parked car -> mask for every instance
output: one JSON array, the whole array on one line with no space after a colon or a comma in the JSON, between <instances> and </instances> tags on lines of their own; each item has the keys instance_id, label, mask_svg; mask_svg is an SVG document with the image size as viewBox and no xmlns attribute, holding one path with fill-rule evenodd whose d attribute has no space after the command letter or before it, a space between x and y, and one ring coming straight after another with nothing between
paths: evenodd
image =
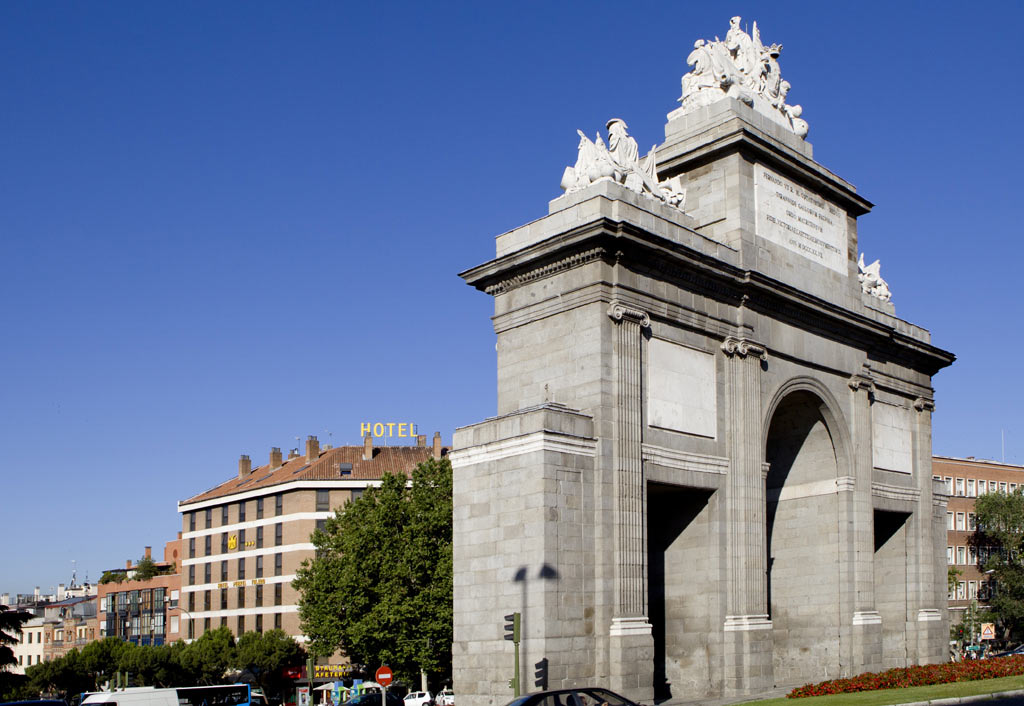
<instances>
[{"instance_id":1,"label":"parked car","mask_svg":"<svg viewBox=\"0 0 1024 706\"><path fill-rule=\"evenodd\" d=\"M435 696L435 700L434 702L435 706L454 706L455 700L453 691L449 688L444 688Z\"/></svg>"},{"instance_id":2,"label":"parked car","mask_svg":"<svg viewBox=\"0 0 1024 706\"><path fill-rule=\"evenodd\" d=\"M1001 657L1015 655L1019 655L1024 654L1024 643L1010 650L1005 651L1001 652L991 655L993 657Z\"/></svg>"},{"instance_id":3,"label":"parked car","mask_svg":"<svg viewBox=\"0 0 1024 706\"><path fill-rule=\"evenodd\" d=\"M403 700L404 706L430 706L433 702L433 697L429 691L414 691L406 695Z\"/></svg>"},{"instance_id":4,"label":"parked car","mask_svg":"<svg viewBox=\"0 0 1024 706\"><path fill-rule=\"evenodd\" d=\"M603 688L578 687L573 689L566 689L536 692L519 697L509 702L506 706L643 706L611 691Z\"/></svg>"},{"instance_id":5,"label":"parked car","mask_svg":"<svg viewBox=\"0 0 1024 706\"><path fill-rule=\"evenodd\" d=\"M380 691L376 690L358 695L345 702L345 706L381 706L381 696ZM404 706L403 700L396 694L392 691L388 690L386 696L386 706Z\"/></svg>"}]
</instances>

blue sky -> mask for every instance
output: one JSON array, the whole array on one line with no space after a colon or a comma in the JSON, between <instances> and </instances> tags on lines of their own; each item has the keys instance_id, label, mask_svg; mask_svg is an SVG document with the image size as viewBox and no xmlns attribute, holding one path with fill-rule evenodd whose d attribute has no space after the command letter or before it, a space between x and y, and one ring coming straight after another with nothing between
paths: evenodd
<instances>
[{"instance_id":1,"label":"blue sky","mask_svg":"<svg viewBox=\"0 0 1024 706\"><path fill-rule=\"evenodd\" d=\"M495 412L495 363L490 298L464 285L456 273L493 257L493 236L545 214L565 166L574 162L578 128L593 134L612 116L624 117L643 151L661 139L694 39L725 35L731 14L758 21L764 41L783 43L782 74L792 85L789 103L802 103L818 161L855 185L877 208L859 221L860 244L869 261L881 258L899 316L932 330L934 342L960 358L936 377L935 453L1001 459L1004 429L1006 462L1024 463L1019 275L1024 247L1019 221L1022 93L1016 84L1024 4L972 6L962 3L698 3L653 3L204 3L0 3L0 299L0 444L4 457L0 590L24 591L68 581L72 559L91 578L172 538L180 527L175 503L233 475L241 452L262 463L272 445L288 449L312 433L328 444L357 443L362 421L414 421L422 433L444 435Z\"/></svg>"}]
</instances>

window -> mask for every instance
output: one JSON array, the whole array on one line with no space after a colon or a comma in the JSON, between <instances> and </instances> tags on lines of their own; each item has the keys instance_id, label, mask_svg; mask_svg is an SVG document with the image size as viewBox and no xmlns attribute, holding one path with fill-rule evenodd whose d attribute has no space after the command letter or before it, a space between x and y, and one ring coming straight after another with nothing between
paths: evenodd
<instances>
[{"instance_id":1,"label":"window","mask_svg":"<svg viewBox=\"0 0 1024 706\"><path fill-rule=\"evenodd\" d=\"M967 529L970 531L976 531L976 514L972 512L967 512Z\"/></svg>"},{"instance_id":2,"label":"window","mask_svg":"<svg viewBox=\"0 0 1024 706\"><path fill-rule=\"evenodd\" d=\"M1000 482L999 485L999 492L1005 494L1007 494L1007 483L1005 482Z\"/></svg>"},{"instance_id":3,"label":"window","mask_svg":"<svg viewBox=\"0 0 1024 706\"><path fill-rule=\"evenodd\" d=\"M245 529L240 529L238 533L238 549L243 550L245 546Z\"/></svg>"},{"instance_id":4,"label":"window","mask_svg":"<svg viewBox=\"0 0 1024 706\"><path fill-rule=\"evenodd\" d=\"M228 506L224 504L221 508L221 525L223 526L229 524L228 515Z\"/></svg>"},{"instance_id":5,"label":"window","mask_svg":"<svg viewBox=\"0 0 1024 706\"><path fill-rule=\"evenodd\" d=\"M261 633L263 632L263 617L260 613L255 616L255 628L256 632Z\"/></svg>"},{"instance_id":6,"label":"window","mask_svg":"<svg viewBox=\"0 0 1024 706\"><path fill-rule=\"evenodd\" d=\"M195 537L189 539L189 557L193 559L196 555L196 546Z\"/></svg>"},{"instance_id":7,"label":"window","mask_svg":"<svg viewBox=\"0 0 1024 706\"><path fill-rule=\"evenodd\" d=\"M255 588L255 592L254 605L257 607L263 607L263 593L264 585L257 585Z\"/></svg>"},{"instance_id":8,"label":"window","mask_svg":"<svg viewBox=\"0 0 1024 706\"><path fill-rule=\"evenodd\" d=\"M227 627L227 617L225 616L221 616L219 624L219 627Z\"/></svg>"},{"instance_id":9,"label":"window","mask_svg":"<svg viewBox=\"0 0 1024 706\"><path fill-rule=\"evenodd\" d=\"M238 587L236 594L236 601L237 599L236 608L243 608L245 605L245 587Z\"/></svg>"},{"instance_id":10,"label":"window","mask_svg":"<svg viewBox=\"0 0 1024 706\"><path fill-rule=\"evenodd\" d=\"M952 512L947 512L947 530L954 530L955 528L954 521L954 517Z\"/></svg>"},{"instance_id":11,"label":"window","mask_svg":"<svg viewBox=\"0 0 1024 706\"><path fill-rule=\"evenodd\" d=\"M212 580L212 564L207 562L204 566L204 583L209 584Z\"/></svg>"},{"instance_id":12,"label":"window","mask_svg":"<svg viewBox=\"0 0 1024 706\"><path fill-rule=\"evenodd\" d=\"M188 608L188 612L194 612L196 608L195 607L195 593L189 593L188 602L189 607Z\"/></svg>"},{"instance_id":13,"label":"window","mask_svg":"<svg viewBox=\"0 0 1024 706\"><path fill-rule=\"evenodd\" d=\"M209 632L211 629L211 620L210 618L206 618L205 617L203 626L204 632L204 633Z\"/></svg>"},{"instance_id":14,"label":"window","mask_svg":"<svg viewBox=\"0 0 1024 706\"><path fill-rule=\"evenodd\" d=\"M978 563L977 558L977 553L975 547L969 545L968 550L968 563L972 565L976 565Z\"/></svg>"},{"instance_id":15,"label":"window","mask_svg":"<svg viewBox=\"0 0 1024 706\"><path fill-rule=\"evenodd\" d=\"M282 575L283 555L280 553L275 554L274 567L274 575L278 576Z\"/></svg>"},{"instance_id":16,"label":"window","mask_svg":"<svg viewBox=\"0 0 1024 706\"><path fill-rule=\"evenodd\" d=\"M228 535L226 532L221 534L221 553L223 554L228 552Z\"/></svg>"},{"instance_id":17,"label":"window","mask_svg":"<svg viewBox=\"0 0 1024 706\"><path fill-rule=\"evenodd\" d=\"M196 528L195 513L196 512L188 513L189 517L189 531L194 532Z\"/></svg>"},{"instance_id":18,"label":"window","mask_svg":"<svg viewBox=\"0 0 1024 706\"><path fill-rule=\"evenodd\" d=\"M211 610L211 591L209 590L204 591L203 608L204 611L207 611Z\"/></svg>"},{"instance_id":19,"label":"window","mask_svg":"<svg viewBox=\"0 0 1024 706\"><path fill-rule=\"evenodd\" d=\"M946 485L946 491L947 495L953 495L953 481L952 477L944 477L944 481Z\"/></svg>"},{"instance_id":20,"label":"window","mask_svg":"<svg viewBox=\"0 0 1024 706\"><path fill-rule=\"evenodd\" d=\"M966 530L965 517L965 512L956 512L956 529L962 531Z\"/></svg>"},{"instance_id":21,"label":"window","mask_svg":"<svg viewBox=\"0 0 1024 706\"><path fill-rule=\"evenodd\" d=\"M228 561L223 559L220 563L220 581L225 582L228 580Z\"/></svg>"},{"instance_id":22,"label":"window","mask_svg":"<svg viewBox=\"0 0 1024 706\"><path fill-rule=\"evenodd\" d=\"M228 589L220 589L220 610L228 610Z\"/></svg>"},{"instance_id":23,"label":"window","mask_svg":"<svg viewBox=\"0 0 1024 706\"><path fill-rule=\"evenodd\" d=\"M354 500L362 497L364 492L364 488L359 488L351 490L351 499Z\"/></svg>"},{"instance_id":24,"label":"window","mask_svg":"<svg viewBox=\"0 0 1024 706\"><path fill-rule=\"evenodd\" d=\"M255 557L255 578L263 578L263 556L261 555Z\"/></svg>"},{"instance_id":25,"label":"window","mask_svg":"<svg viewBox=\"0 0 1024 706\"><path fill-rule=\"evenodd\" d=\"M256 548L263 548L263 528L264 527L260 526L256 528Z\"/></svg>"},{"instance_id":26,"label":"window","mask_svg":"<svg viewBox=\"0 0 1024 706\"><path fill-rule=\"evenodd\" d=\"M316 490L316 500L315 511L327 511L330 509L329 504L329 490Z\"/></svg>"},{"instance_id":27,"label":"window","mask_svg":"<svg viewBox=\"0 0 1024 706\"><path fill-rule=\"evenodd\" d=\"M956 496L965 496L965 480L962 478L955 478Z\"/></svg>"},{"instance_id":28,"label":"window","mask_svg":"<svg viewBox=\"0 0 1024 706\"><path fill-rule=\"evenodd\" d=\"M275 515L280 516L283 512L283 495L278 493L275 497Z\"/></svg>"},{"instance_id":29,"label":"window","mask_svg":"<svg viewBox=\"0 0 1024 706\"><path fill-rule=\"evenodd\" d=\"M188 568L188 585L195 585L195 565L190 565Z\"/></svg>"},{"instance_id":30,"label":"window","mask_svg":"<svg viewBox=\"0 0 1024 706\"><path fill-rule=\"evenodd\" d=\"M1010 493L1011 493L1015 492L1017 488L1017 484L1015 483L1010 483L1009 485L1009 489Z\"/></svg>"},{"instance_id":31,"label":"window","mask_svg":"<svg viewBox=\"0 0 1024 706\"><path fill-rule=\"evenodd\" d=\"M212 508L206 508L204 515L205 528L209 529L212 525Z\"/></svg>"},{"instance_id":32,"label":"window","mask_svg":"<svg viewBox=\"0 0 1024 706\"><path fill-rule=\"evenodd\" d=\"M957 599L962 600L966 598L966 584L963 580L957 583Z\"/></svg>"},{"instance_id":33,"label":"window","mask_svg":"<svg viewBox=\"0 0 1024 706\"><path fill-rule=\"evenodd\" d=\"M318 519L316 522L316 530L321 532L325 530L326 524L326 520L322 519Z\"/></svg>"},{"instance_id":34,"label":"window","mask_svg":"<svg viewBox=\"0 0 1024 706\"><path fill-rule=\"evenodd\" d=\"M986 494L986 480L978 480L978 496Z\"/></svg>"},{"instance_id":35,"label":"window","mask_svg":"<svg viewBox=\"0 0 1024 706\"><path fill-rule=\"evenodd\" d=\"M976 487L976 483L975 479L967 479L967 493L968 497L977 497Z\"/></svg>"},{"instance_id":36,"label":"window","mask_svg":"<svg viewBox=\"0 0 1024 706\"><path fill-rule=\"evenodd\" d=\"M274 615L274 629L281 630L282 628L282 616L279 612Z\"/></svg>"},{"instance_id":37,"label":"window","mask_svg":"<svg viewBox=\"0 0 1024 706\"><path fill-rule=\"evenodd\" d=\"M968 581L968 599L973 599L977 598L977 581Z\"/></svg>"},{"instance_id":38,"label":"window","mask_svg":"<svg viewBox=\"0 0 1024 706\"><path fill-rule=\"evenodd\" d=\"M204 556L210 556L212 552L212 535L207 535L204 539Z\"/></svg>"},{"instance_id":39,"label":"window","mask_svg":"<svg viewBox=\"0 0 1024 706\"><path fill-rule=\"evenodd\" d=\"M953 546L947 546L947 564L951 565L954 563L953 558Z\"/></svg>"},{"instance_id":40,"label":"window","mask_svg":"<svg viewBox=\"0 0 1024 706\"><path fill-rule=\"evenodd\" d=\"M281 546L283 541L283 524L278 522L275 526L275 546Z\"/></svg>"},{"instance_id":41,"label":"window","mask_svg":"<svg viewBox=\"0 0 1024 706\"><path fill-rule=\"evenodd\" d=\"M274 605L278 606L282 604L282 595L283 591L281 582L274 585Z\"/></svg>"},{"instance_id":42,"label":"window","mask_svg":"<svg viewBox=\"0 0 1024 706\"><path fill-rule=\"evenodd\" d=\"M244 522L246 518L246 504L244 500L238 504L239 522Z\"/></svg>"},{"instance_id":43,"label":"window","mask_svg":"<svg viewBox=\"0 0 1024 706\"><path fill-rule=\"evenodd\" d=\"M963 565L966 564L966 548L963 546L958 546L956 550L956 555L957 561L955 562L959 565Z\"/></svg>"},{"instance_id":44,"label":"window","mask_svg":"<svg viewBox=\"0 0 1024 706\"><path fill-rule=\"evenodd\" d=\"M257 519L262 519L264 515L264 498L258 498L256 502L256 515Z\"/></svg>"},{"instance_id":45,"label":"window","mask_svg":"<svg viewBox=\"0 0 1024 706\"><path fill-rule=\"evenodd\" d=\"M238 571L237 580L245 580L245 559L241 557L238 561Z\"/></svg>"},{"instance_id":46,"label":"window","mask_svg":"<svg viewBox=\"0 0 1024 706\"><path fill-rule=\"evenodd\" d=\"M237 621L237 635L241 636L245 630L245 616L238 616Z\"/></svg>"}]
</instances>

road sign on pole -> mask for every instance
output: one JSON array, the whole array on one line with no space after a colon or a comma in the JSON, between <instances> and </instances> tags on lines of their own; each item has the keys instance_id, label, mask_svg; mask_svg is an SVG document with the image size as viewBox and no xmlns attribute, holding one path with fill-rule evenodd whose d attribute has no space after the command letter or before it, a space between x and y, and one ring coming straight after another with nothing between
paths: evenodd
<instances>
[{"instance_id":1,"label":"road sign on pole","mask_svg":"<svg viewBox=\"0 0 1024 706\"><path fill-rule=\"evenodd\" d=\"M982 623L981 630L981 640L995 640L995 627L994 623Z\"/></svg>"},{"instance_id":2,"label":"road sign on pole","mask_svg":"<svg viewBox=\"0 0 1024 706\"><path fill-rule=\"evenodd\" d=\"M389 666L383 665L375 671L375 680L384 687L388 686L392 683L393 677L393 673Z\"/></svg>"}]
</instances>

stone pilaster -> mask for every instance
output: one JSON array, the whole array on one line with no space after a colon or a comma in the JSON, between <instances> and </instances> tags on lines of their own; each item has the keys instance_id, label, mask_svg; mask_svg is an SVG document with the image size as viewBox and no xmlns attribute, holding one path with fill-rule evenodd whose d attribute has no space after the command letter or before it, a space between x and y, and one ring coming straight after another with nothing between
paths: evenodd
<instances>
[{"instance_id":1,"label":"stone pilaster","mask_svg":"<svg viewBox=\"0 0 1024 706\"><path fill-rule=\"evenodd\" d=\"M614 614L609 632L611 689L637 695L644 700L653 698L653 636L647 614L645 512L646 487L642 463L642 381L643 329L650 326L649 315L614 300L609 306L608 315L616 324L615 352L617 361L617 407L615 459L615 526L617 561Z\"/></svg>"},{"instance_id":2,"label":"stone pilaster","mask_svg":"<svg viewBox=\"0 0 1024 706\"><path fill-rule=\"evenodd\" d=\"M945 552L946 540L944 499L934 497L932 489L931 448L932 413L935 409L934 400L920 396L913 402L913 409L917 412L914 439L914 466L918 487L922 493L915 517L916 544L914 554L917 564L917 590L908 605L908 661L918 664L941 662L947 657L949 624L946 594L946 570ZM916 623L917 655L911 653L914 631L910 626Z\"/></svg>"},{"instance_id":3,"label":"stone pilaster","mask_svg":"<svg viewBox=\"0 0 1024 706\"><path fill-rule=\"evenodd\" d=\"M768 617L766 564L767 554L765 531L766 515L765 483L767 468L763 461L761 385L762 364L768 361L764 346L743 339L728 337L720 347L726 356L727 413L730 463L726 496L728 523L728 588L724 629L725 694L744 694L771 688L773 681L771 623Z\"/></svg>"},{"instance_id":4,"label":"stone pilaster","mask_svg":"<svg viewBox=\"0 0 1024 706\"><path fill-rule=\"evenodd\" d=\"M869 369L865 368L850 377L848 384L850 391L850 421L854 486L853 492L841 495L840 507L842 525L852 529L846 536L846 544L840 565L841 577L840 615L849 623L840 625L842 661L845 676L880 671L883 665L882 634L882 619L875 602L873 502L871 497L873 456L871 407L874 393L874 383ZM846 633L850 639L842 639Z\"/></svg>"}]
</instances>

